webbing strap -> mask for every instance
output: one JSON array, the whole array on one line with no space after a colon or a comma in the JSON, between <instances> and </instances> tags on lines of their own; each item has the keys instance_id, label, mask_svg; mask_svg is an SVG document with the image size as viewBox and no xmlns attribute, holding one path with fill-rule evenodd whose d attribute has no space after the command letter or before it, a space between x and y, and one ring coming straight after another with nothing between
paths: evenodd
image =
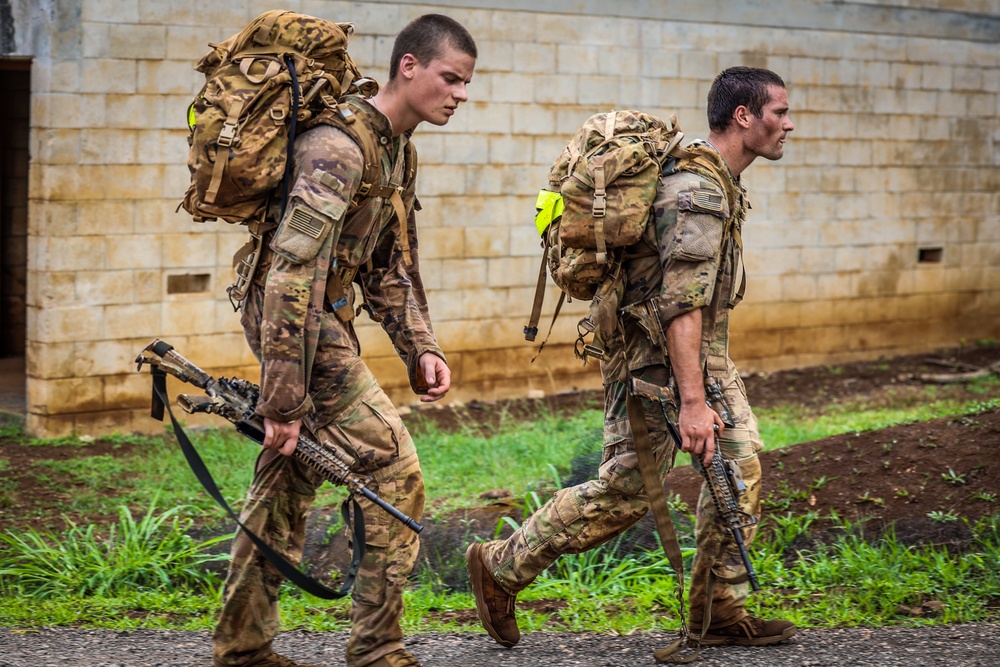
<instances>
[{"instance_id":1,"label":"webbing strap","mask_svg":"<svg viewBox=\"0 0 1000 667\"><path fill-rule=\"evenodd\" d=\"M231 107L229 113L217 140L217 147L215 163L210 184L206 192L205 203L214 203L220 189L224 172L229 156L229 148L232 144L236 134L239 117L244 107L243 99L237 99Z\"/></svg>"},{"instance_id":2,"label":"webbing strap","mask_svg":"<svg viewBox=\"0 0 1000 667\"><path fill-rule=\"evenodd\" d=\"M606 140L611 139L614 135L617 111L612 111L606 115L605 126L603 133Z\"/></svg>"},{"instance_id":3,"label":"webbing strap","mask_svg":"<svg viewBox=\"0 0 1000 667\"><path fill-rule=\"evenodd\" d=\"M698 659L697 651L693 656L677 656L676 653L682 648L689 636L684 605L684 568L682 556L657 465L644 415L641 399L633 393L632 387L628 387L626 394L626 406L633 440L641 474L661 544L678 578L677 593L681 623L679 638L667 647L654 653L655 659L659 662L674 662L682 664Z\"/></svg>"},{"instance_id":4,"label":"webbing strap","mask_svg":"<svg viewBox=\"0 0 1000 667\"><path fill-rule=\"evenodd\" d=\"M200 456L174 415L166 391L166 373L155 367L152 376L154 394L168 411L176 438L191 469L208 494L223 508L271 564L287 579L304 591L322 599L337 599L346 596L351 590L365 553L365 528L362 510L356 499L352 495L342 503L340 512L346 526L352 526L352 560L340 590L334 591L313 578L304 574L241 522L238 516L225 500ZM251 433L241 430L243 434L256 440ZM353 508L354 522L349 518Z\"/></svg>"},{"instance_id":5,"label":"webbing strap","mask_svg":"<svg viewBox=\"0 0 1000 667\"><path fill-rule=\"evenodd\" d=\"M294 145L297 132L298 113L300 102L300 88L294 59L288 55L284 55L284 61L289 73L291 80L292 106L289 124L289 131L286 149L286 157L285 168L282 181L282 194L279 219L283 219L288 201L288 197L292 186Z\"/></svg>"},{"instance_id":6,"label":"webbing strap","mask_svg":"<svg viewBox=\"0 0 1000 667\"><path fill-rule=\"evenodd\" d=\"M561 292L547 333L545 338L530 361L532 364L537 358L546 344L554 328L554 324L566 299L566 292Z\"/></svg>"},{"instance_id":7,"label":"webbing strap","mask_svg":"<svg viewBox=\"0 0 1000 667\"><path fill-rule=\"evenodd\" d=\"M596 244L596 259L599 264L607 264L607 248L605 236L604 219L607 210L606 193L606 176L603 156L599 162L595 157L594 162L594 183L595 187L594 202L592 212L594 220L594 229Z\"/></svg>"},{"instance_id":8,"label":"webbing strap","mask_svg":"<svg viewBox=\"0 0 1000 667\"><path fill-rule=\"evenodd\" d=\"M290 12L284 11L286 12L275 12L265 20L255 34L254 41L257 44L264 45L268 44L268 37L276 22L279 17Z\"/></svg>"},{"instance_id":9,"label":"webbing strap","mask_svg":"<svg viewBox=\"0 0 1000 667\"><path fill-rule=\"evenodd\" d=\"M543 249L536 286L532 309L529 319L529 323L524 328L524 333L526 341L533 342L537 335L541 311L544 299L544 290L547 278L547 263L550 246L548 238L548 233L544 233L542 245Z\"/></svg>"},{"instance_id":10,"label":"webbing strap","mask_svg":"<svg viewBox=\"0 0 1000 667\"><path fill-rule=\"evenodd\" d=\"M405 265L410 265L412 262L408 232L408 217L401 196L401 187L394 188L389 200L393 207L400 224L401 246Z\"/></svg>"},{"instance_id":11,"label":"webbing strap","mask_svg":"<svg viewBox=\"0 0 1000 667\"><path fill-rule=\"evenodd\" d=\"M241 58L239 69L251 84L259 84L274 77L280 71L280 63L276 60L270 60L264 73L258 76L250 74L250 69L257 59L254 57Z\"/></svg>"}]
</instances>

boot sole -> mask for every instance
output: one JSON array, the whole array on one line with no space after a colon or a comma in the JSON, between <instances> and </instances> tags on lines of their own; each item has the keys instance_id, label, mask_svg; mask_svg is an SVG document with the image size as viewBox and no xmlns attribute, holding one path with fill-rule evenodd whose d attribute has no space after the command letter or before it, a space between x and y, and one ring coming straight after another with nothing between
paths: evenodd
<instances>
[{"instance_id":1,"label":"boot sole","mask_svg":"<svg viewBox=\"0 0 1000 667\"><path fill-rule=\"evenodd\" d=\"M718 637L714 638L709 635L702 639L699 643L703 646L737 645L740 646L766 646L780 643L789 639L796 634L797 628L793 626L784 631L781 635L754 638L738 637ZM698 637L695 633L691 637Z\"/></svg>"},{"instance_id":2,"label":"boot sole","mask_svg":"<svg viewBox=\"0 0 1000 667\"><path fill-rule=\"evenodd\" d=\"M489 575L485 571L480 554L482 544L474 543L468 547L466 554L467 569L476 603L476 610L481 623L492 639L505 648L512 648L518 640L511 641L500 636L494 628L490 619L490 613L485 601L485 597L482 582L483 577Z\"/></svg>"}]
</instances>

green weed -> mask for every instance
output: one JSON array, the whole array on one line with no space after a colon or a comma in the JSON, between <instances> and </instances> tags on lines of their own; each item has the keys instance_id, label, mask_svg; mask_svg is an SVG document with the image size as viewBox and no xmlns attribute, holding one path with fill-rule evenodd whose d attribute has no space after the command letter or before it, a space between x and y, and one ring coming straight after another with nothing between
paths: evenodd
<instances>
[{"instance_id":1,"label":"green weed","mask_svg":"<svg viewBox=\"0 0 1000 667\"><path fill-rule=\"evenodd\" d=\"M207 553L208 549L229 537L221 537L198 543L184 533L192 522L180 520L179 513L185 508L176 506L157 515L152 504L146 514L137 521L127 507L120 507L118 524L111 525L104 534L93 524L83 527L68 520L69 529L61 535L33 531L0 534L0 541L5 547L0 553L0 589L9 594L29 595L40 599L71 595L104 597L129 591L190 589L195 591L212 587L219 582L201 566L211 561L225 560L227 556Z\"/></svg>"},{"instance_id":2,"label":"green weed","mask_svg":"<svg viewBox=\"0 0 1000 667\"><path fill-rule=\"evenodd\" d=\"M966 475L957 473L949 466L948 472L941 474L942 479L947 483L954 485L961 485L966 483Z\"/></svg>"}]
</instances>

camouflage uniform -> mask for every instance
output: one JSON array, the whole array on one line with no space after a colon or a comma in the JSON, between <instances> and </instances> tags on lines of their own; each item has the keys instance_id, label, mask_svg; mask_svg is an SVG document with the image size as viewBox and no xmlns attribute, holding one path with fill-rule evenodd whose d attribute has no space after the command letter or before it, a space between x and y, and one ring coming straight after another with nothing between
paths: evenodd
<instances>
[{"instance_id":1,"label":"camouflage uniform","mask_svg":"<svg viewBox=\"0 0 1000 667\"><path fill-rule=\"evenodd\" d=\"M601 365L605 388L604 452L597 479L559 491L508 539L484 544L483 560L497 581L512 594L522 590L562 554L584 552L612 539L636 523L649 510L625 405L630 376L643 381L636 384L662 478L670 471L678 449L665 426L667 417L676 425L678 406L662 341L667 324L678 316L700 307L703 316L702 361L708 374L716 378L727 399L736 427L725 429L719 443L722 455L739 463L748 491L739 499L743 510L758 517L761 468L757 457L762 445L742 381L728 356L729 309L735 305L741 293L742 268L739 232L746 212L745 193L713 148L705 146L702 151L730 181L721 185L709 170L675 172L661 181L654 205L654 217L637 246L628 249L621 326L605 345L608 360ZM710 624L717 628L744 619L748 584L726 582L746 576L733 538L716 517L716 509L704 486L697 507L697 550L690 591L691 625L701 626L710 570L716 574ZM745 541L751 542L753 530L744 530Z\"/></svg>"},{"instance_id":2,"label":"camouflage uniform","mask_svg":"<svg viewBox=\"0 0 1000 667\"><path fill-rule=\"evenodd\" d=\"M305 430L320 442L333 442L355 459L354 470L374 478L376 494L419 522L424 504L423 480L413 442L393 406L360 356L359 343L350 320L333 312L326 295L327 280L343 277L350 308L339 313L354 313L354 292L349 285L355 270L370 314L381 323L408 368L412 384L418 373L417 358L426 351L444 358L432 332L416 254L414 183L404 183L404 135L394 139L388 119L365 102L361 104L383 144L383 184L404 185L411 263L404 262L399 221L388 203L378 197L362 199L358 210L348 210L362 177L363 159L358 145L341 130L323 124L302 134L294 144L294 180L285 214L271 241L265 264L243 304L242 322L249 344L262 363L261 400L257 413L285 423L302 417ZM418 552L418 535L364 500L367 550L352 593L352 629L347 648L347 665L360 667L401 648L402 589ZM221 615L212 643L216 666L247 665L266 653L279 628L277 601L281 577L241 532L235 542ZM265 449L259 458L243 515L244 523L296 564L302 558L306 512L322 479L296 459Z\"/></svg>"}]
</instances>

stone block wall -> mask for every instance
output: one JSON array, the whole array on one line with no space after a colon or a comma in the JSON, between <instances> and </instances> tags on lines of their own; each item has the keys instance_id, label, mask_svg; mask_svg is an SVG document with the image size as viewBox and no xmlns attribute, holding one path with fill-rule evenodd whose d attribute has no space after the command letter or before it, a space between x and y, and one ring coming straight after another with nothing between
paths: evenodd
<instances>
[{"instance_id":1,"label":"stone block wall","mask_svg":"<svg viewBox=\"0 0 1000 667\"><path fill-rule=\"evenodd\" d=\"M453 400L486 399L599 385L595 367L582 368L570 352L583 303L565 307L543 355L529 364L535 348L520 335L531 305L540 252L532 224L534 195L563 144L587 115L612 108L640 108L655 114L677 113L690 138L705 135L704 100L715 73L737 63L769 67L786 78L796 128L779 163L755 163L745 174L754 207L744 234L749 278L747 298L734 314L733 356L745 370L767 370L926 350L966 340L1000 337L1000 156L995 120L1000 96L1000 0L909 0L852 2L771 0L745 7L719 0L649 3L554 0L480 0L424 2L289 0L283 6L358 26L350 52L364 70L383 82L394 35L409 19L429 11L447 12L469 27L481 50L469 101L444 128L418 128L421 255L435 328L454 371ZM32 56L27 347L29 428L39 434L160 429L147 416L149 377L135 373L132 358L152 337L162 337L212 373L257 373L224 290L231 278L230 255L244 240L240 228L195 224L175 209L187 185L185 109L201 83L191 67L212 42L227 37L273 4L252 0L142 2L138 0L13 0L14 37L3 42L6 55ZM377 325L362 322L358 328L366 358L395 401L412 403L401 364ZM556 293L550 289L545 312L551 315Z\"/></svg>"}]
</instances>

